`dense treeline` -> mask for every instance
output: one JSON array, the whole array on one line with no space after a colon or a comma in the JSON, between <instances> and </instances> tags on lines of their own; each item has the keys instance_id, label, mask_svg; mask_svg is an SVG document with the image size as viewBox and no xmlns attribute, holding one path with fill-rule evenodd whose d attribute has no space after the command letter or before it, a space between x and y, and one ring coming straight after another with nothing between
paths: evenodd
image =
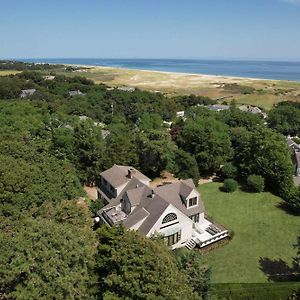
<instances>
[{"instance_id":1,"label":"dense treeline","mask_svg":"<svg viewBox=\"0 0 300 300\"><path fill-rule=\"evenodd\" d=\"M174 256L160 241L146 239L133 232L127 232L122 228L102 228L98 233L91 230L91 214L85 201L79 200L84 194L82 183L93 184L101 171L115 164L133 165L150 177L159 176L163 170L168 170L180 178L192 178L197 185L200 176L221 175L223 179L236 179L242 184L254 179L260 181L260 190L265 188L281 196L292 209L300 207L300 195L292 180L293 168L289 149L281 133L298 133L297 120L298 108L297 104L285 103L277 106L269 113L269 129L261 118L248 112L242 112L232 103L229 110L218 112L210 111L204 106L216 102L206 97L186 96L171 98L159 93L153 93L137 90L133 92L110 89L79 76L71 77L56 75L50 80L44 80L42 72L26 71L17 75L0 77L0 221L1 227L0 264L5 267L0 270L0 297L10 297L14 299L132 299L197 299L206 297L209 283L209 272L200 255L181 252ZM36 89L33 94L24 98L20 97L22 89ZM177 118L175 112L185 110L185 118ZM69 91L79 91L83 94L69 95Z\"/></svg>"},{"instance_id":2,"label":"dense treeline","mask_svg":"<svg viewBox=\"0 0 300 300\"><path fill-rule=\"evenodd\" d=\"M175 103L163 96L139 91L128 93L116 90L109 91L104 85L97 85L82 77L69 78L55 75L55 79L50 81L44 80L41 73L25 72L14 76L0 77L0 265L0 298L7 299L122 299L128 298L141 299L198 299L206 297L209 283L209 270L203 262L200 254L176 256L159 240L149 240L137 234L118 229L102 228L98 233L92 230L91 213L86 202L80 197L85 195L81 183L93 183L101 171L115 163L136 165L152 176L156 176L164 169L174 169L181 177L200 176L193 156L178 147L162 123L163 118L173 119L177 110L186 108L179 98ZM20 97L21 89L37 89L34 94L25 98ZM83 94L71 98L69 91L80 90ZM191 97L192 101L202 101L201 97ZM115 254L128 259L120 261ZM198 273L197 281L191 277ZM153 155L149 166L149 155ZM158 264L156 253L160 253ZM147 114L148 109L153 113Z\"/></svg>"},{"instance_id":3,"label":"dense treeline","mask_svg":"<svg viewBox=\"0 0 300 300\"><path fill-rule=\"evenodd\" d=\"M42 64L28 63L20 61L2 60L0 60L0 70L15 70L19 71L32 70L51 70L59 68L63 68L66 66L54 64L50 64L44 63Z\"/></svg>"},{"instance_id":4,"label":"dense treeline","mask_svg":"<svg viewBox=\"0 0 300 300\"><path fill-rule=\"evenodd\" d=\"M97 180L97 174L116 163L134 165L150 177L158 176L165 168L181 178L192 177L197 184L200 175L207 176L217 173L223 164L230 163L237 169L236 179L245 183L249 175L261 175L265 179L266 187L282 197L293 207L299 206L298 191L293 185L292 176L293 172L289 151L285 144L284 138L274 131L266 127L259 116L238 110L233 101L229 110L218 112L208 110L205 105L215 103L210 98L190 95L172 98L160 94L137 90L132 93L116 89L110 89L79 76L69 77L58 75L52 80L45 80L40 72L24 72L17 75L0 78L0 97L10 102L2 102L1 111L5 114L9 110L15 110L9 113L18 119L14 127L23 126L29 130L31 125L34 132L47 141L50 153L58 159L70 161L77 171L77 175L83 183L91 183ZM281 133L294 133L298 131L297 118L298 104L288 102L280 104L271 111L268 121L270 126ZM33 95L25 99L19 99L20 90L28 87L37 89ZM185 110L186 116L185 120L176 118L176 111ZM172 128L168 131L164 126L163 121L173 121ZM71 97L69 91L80 91L84 94ZM21 118L31 118L30 122L19 125ZM259 149L254 147L264 147L261 156ZM104 140L103 129L107 132ZM277 173L274 172L273 164ZM263 142L261 136L265 137Z\"/></svg>"},{"instance_id":5,"label":"dense treeline","mask_svg":"<svg viewBox=\"0 0 300 300\"><path fill-rule=\"evenodd\" d=\"M268 120L269 126L277 131L286 135L290 134L291 135L296 135L300 134L300 103L287 101L279 103L270 111Z\"/></svg>"}]
</instances>

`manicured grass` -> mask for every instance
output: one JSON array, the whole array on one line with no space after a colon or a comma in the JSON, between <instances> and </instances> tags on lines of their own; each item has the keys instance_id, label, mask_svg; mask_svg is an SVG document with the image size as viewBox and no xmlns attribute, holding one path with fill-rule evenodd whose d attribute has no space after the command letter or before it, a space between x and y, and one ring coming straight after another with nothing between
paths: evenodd
<instances>
[{"instance_id":1,"label":"manicured grass","mask_svg":"<svg viewBox=\"0 0 300 300\"><path fill-rule=\"evenodd\" d=\"M296 250L293 246L296 242L297 235L300 233L300 217L289 214L277 206L281 203L281 199L269 193L254 194L248 193L239 190L233 193L224 193L219 190L221 183L210 183L199 186L199 189L206 208L206 212L229 230L233 230L234 234L233 238L228 244L216 249L205 255L208 262L212 269L212 282L216 284L227 283L264 283L268 282L268 276L260 269L262 267L275 273L281 273L286 271L285 261L291 268L292 259L296 254ZM263 264L259 262L263 260Z\"/></svg>"},{"instance_id":2,"label":"manicured grass","mask_svg":"<svg viewBox=\"0 0 300 300\"><path fill-rule=\"evenodd\" d=\"M209 293L210 296L209 299L212 300L228 299L233 300L250 299L255 300L285 300L296 290L300 288L300 284L296 282L281 282L279 283L265 283L243 284L217 284L213 285L212 289Z\"/></svg>"}]
</instances>

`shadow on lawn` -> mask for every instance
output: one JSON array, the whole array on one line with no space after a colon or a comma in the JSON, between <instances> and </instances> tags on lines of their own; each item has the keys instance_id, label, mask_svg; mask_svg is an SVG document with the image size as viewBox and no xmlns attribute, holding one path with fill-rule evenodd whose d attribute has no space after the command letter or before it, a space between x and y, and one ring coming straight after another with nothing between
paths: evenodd
<instances>
[{"instance_id":1,"label":"shadow on lawn","mask_svg":"<svg viewBox=\"0 0 300 300\"><path fill-rule=\"evenodd\" d=\"M298 281L300 278L299 274L299 270L294 263L292 267L291 267L284 261L281 259L276 260L272 260L268 258L264 258L260 257L259 262L260 267L261 271L265 273L265 274L268 278L268 281L278 282L291 281Z\"/></svg>"},{"instance_id":2,"label":"shadow on lawn","mask_svg":"<svg viewBox=\"0 0 300 300\"><path fill-rule=\"evenodd\" d=\"M295 216L300 216L300 210L293 209L284 202L282 202L277 205L278 209L279 208L288 214Z\"/></svg>"}]
</instances>

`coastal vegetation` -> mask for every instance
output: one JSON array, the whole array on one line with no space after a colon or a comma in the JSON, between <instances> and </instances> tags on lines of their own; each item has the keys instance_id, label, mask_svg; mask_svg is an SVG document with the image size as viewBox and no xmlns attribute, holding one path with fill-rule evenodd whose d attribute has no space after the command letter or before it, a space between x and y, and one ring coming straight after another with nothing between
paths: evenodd
<instances>
[{"instance_id":1,"label":"coastal vegetation","mask_svg":"<svg viewBox=\"0 0 300 300\"><path fill-rule=\"evenodd\" d=\"M248 104L261 107L267 110L271 109L273 105L283 101L292 100L290 101L300 102L300 83L291 81L265 80L219 76L161 72L156 71L134 70L105 67L91 67L82 71L76 71L76 75L87 77L97 83L103 83L109 86L115 87L120 86L129 86L144 90L155 92L159 91L169 96L183 95L187 95L191 94L209 97L213 99L223 99L228 102L235 98L239 104ZM70 75L70 72L61 71L63 74Z\"/></svg>"},{"instance_id":2,"label":"coastal vegetation","mask_svg":"<svg viewBox=\"0 0 300 300\"><path fill-rule=\"evenodd\" d=\"M128 91L99 84L81 75L82 69L53 65L49 66L12 63L5 62L3 69L22 70L19 74L0 77L0 221L1 227L0 266L0 298L27 299L72 299L122 299L126 298L198 299L207 297L211 271L212 283L242 283L276 281L265 267L265 262L281 260L291 267L292 258L296 256L293 246L297 239L299 223L300 194L293 181L294 170L289 149L282 133L299 133L297 123L300 113L298 106L289 102L273 107L266 124L260 116L239 110L235 101L231 101L229 108L221 112L210 110L208 106L218 103L206 95L167 95L138 89ZM202 184L199 188L209 214L228 228L233 230L229 244L206 255L207 261L199 254L173 253L158 239L150 240L121 228L104 228L92 231L92 218L98 206L91 204L83 189L83 185L94 185L102 171L115 164L132 165L153 179L166 170L181 178L192 178L197 185L200 177L207 178L219 174L222 180L237 181L242 189L227 194L220 190L222 183ZM244 93L256 93L258 89L245 88ZM249 186L258 193L248 193ZM198 282L192 275L197 274Z\"/></svg>"}]
</instances>

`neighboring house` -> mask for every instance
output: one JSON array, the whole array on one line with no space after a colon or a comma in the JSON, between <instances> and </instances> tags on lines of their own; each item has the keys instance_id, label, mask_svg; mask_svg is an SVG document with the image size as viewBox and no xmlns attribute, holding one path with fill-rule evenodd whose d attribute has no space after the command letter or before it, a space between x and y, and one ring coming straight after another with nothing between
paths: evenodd
<instances>
[{"instance_id":1,"label":"neighboring house","mask_svg":"<svg viewBox=\"0 0 300 300\"><path fill-rule=\"evenodd\" d=\"M103 140L104 138L105 140L110 133L110 131L106 129L102 129L101 132Z\"/></svg>"},{"instance_id":2,"label":"neighboring house","mask_svg":"<svg viewBox=\"0 0 300 300\"><path fill-rule=\"evenodd\" d=\"M75 90L77 91L69 91L69 96L71 97L78 96L82 96L86 95L79 90Z\"/></svg>"},{"instance_id":3,"label":"neighboring house","mask_svg":"<svg viewBox=\"0 0 300 300\"><path fill-rule=\"evenodd\" d=\"M300 146L296 143L295 143L291 137L287 137L287 141L288 145L291 150L293 162L295 166L295 176L300 176Z\"/></svg>"},{"instance_id":4,"label":"neighboring house","mask_svg":"<svg viewBox=\"0 0 300 300\"><path fill-rule=\"evenodd\" d=\"M79 120L82 121L86 121L90 118L84 115L80 115L82 116L79 116Z\"/></svg>"},{"instance_id":5,"label":"neighboring house","mask_svg":"<svg viewBox=\"0 0 300 300\"><path fill-rule=\"evenodd\" d=\"M296 168L295 172L296 176L300 176L300 153L299 151L295 151L294 154L295 163L296 167L295 170Z\"/></svg>"},{"instance_id":6,"label":"neighboring house","mask_svg":"<svg viewBox=\"0 0 300 300\"><path fill-rule=\"evenodd\" d=\"M119 87L116 89L123 91L129 92L133 92L136 90L134 89L136 88L132 87L122 86L124 87Z\"/></svg>"},{"instance_id":7,"label":"neighboring house","mask_svg":"<svg viewBox=\"0 0 300 300\"><path fill-rule=\"evenodd\" d=\"M183 111L180 111L176 112L176 117L179 118L184 118L185 114L185 112Z\"/></svg>"},{"instance_id":8,"label":"neighboring house","mask_svg":"<svg viewBox=\"0 0 300 300\"><path fill-rule=\"evenodd\" d=\"M163 121L163 126L164 126L169 129L171 128L173 122L172 121L168 122L169 121Z\"/></svg>"},{"instance_id":9,"label":"neighboring house","mask_svg":"<svg viewBox=\"0 0 300 300\"><path fill-rule=\"evenodd\" d=\"M228 236L228 232L225 228L210 221L205 218L205 209L200 195L196 189L192 179L183 180L173 183L155 187L150 187L150 179L134 168L129 166L124 166L114 165L113 167L105 171L100 174L100 179L97 185L98 197L105 199L107 205L98 212L100 223L112 226L123 224L125 228L138 231L142 234L148 237L162 235L167 245L173 249L184 247L191 249L197 245L203 247Z\"/></svg>"},{"instance_id":10,"label":"neighboring house","mask_svg":"<svg viewBox=\"0 0 300 300\"><path fill-rule=\"evenodd\" d=\"M255 107L248 105L243 105L239 107L240 110L245 112L249 112L253 114L257 114L263 117L264 119L267 118L267 114L264 112L259 108L255 106Z\"/></svg>"},{"instance_id":11,"label":"neighboring house","mask_svg":"<svg viewBox=\"0 0 300 300\"><path fill-rule=\"evenodd\" d=\"M43 76L43 79L47 81L51 81L55 79L55 76L49 75L45 75L47 76Z\"/></svg>"},{"instance_id":12,"label":"neighboring house","mask_svg":"<svg viewBox=\"0 0 300 300\"><path fill-rule=\"evenodd\" d=\"M21 90L21 92L20 97L22 98L26 98L32 96L36 91L36 89L23 89L25 90Z\"/></svg>"},{"instance_id":13,"label":"neighboring house","mask_svg":"<svg viewBox=\"0 0 300 300\"><path fill-rule=\"evenodd\" d=\"M220 112L218 111L228 110L229 108L229 106L228 105L224 105L214 104L215 105L211 105L205 106L210 110L216 111Z\"/></svg>"}]
</instances>

